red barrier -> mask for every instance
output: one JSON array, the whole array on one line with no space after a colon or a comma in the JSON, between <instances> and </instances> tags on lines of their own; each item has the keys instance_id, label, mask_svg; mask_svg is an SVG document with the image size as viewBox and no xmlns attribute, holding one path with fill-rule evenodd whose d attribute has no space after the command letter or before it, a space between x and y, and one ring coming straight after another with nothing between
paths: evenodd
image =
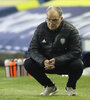
<instances>
[{"instance_id":1,"label":"red barrier","mask_svg":"<svg viewBox=\"0 0 90 100\"><path fill-rule=\"evenodd\" d=\"M16 62L12 60L12 62L11 60L9 64L10 68L10 76L12 77L16 77Z\"/></svg>"}]
</instances>

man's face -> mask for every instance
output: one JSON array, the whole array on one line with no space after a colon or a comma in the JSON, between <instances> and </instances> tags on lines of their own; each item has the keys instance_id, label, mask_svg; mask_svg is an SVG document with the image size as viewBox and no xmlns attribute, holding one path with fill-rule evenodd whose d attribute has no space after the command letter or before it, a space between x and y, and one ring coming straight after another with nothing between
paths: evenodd
<instances>
[{"instance_id":1,"label":"man's face","mask_svg":"<svg viewBox=\"0 0 90 100\"><path fill-rule=\"evenodd\" d=\"M58 12L54 9L52 9L48 11L47 14L47 23L48 27L50 30L54 30L58 28L60 25L63 18L62 16L59 16Z\"/></svg>"}]
</instances>

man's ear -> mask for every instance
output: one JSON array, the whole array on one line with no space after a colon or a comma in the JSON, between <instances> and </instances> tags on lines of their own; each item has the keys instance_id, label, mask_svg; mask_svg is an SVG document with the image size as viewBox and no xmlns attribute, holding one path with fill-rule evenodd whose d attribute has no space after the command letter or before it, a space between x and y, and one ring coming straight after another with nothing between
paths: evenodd
<instances>
[{"instance_id":1,"label":"man's ear","mask_svg":"<svg viewBox=\"0 0 90 100\"><path fill-rule=\"evenodd\" d=\"M63 20L63 16L61 16L61 22Z\"/></svg>"}]
</instances>

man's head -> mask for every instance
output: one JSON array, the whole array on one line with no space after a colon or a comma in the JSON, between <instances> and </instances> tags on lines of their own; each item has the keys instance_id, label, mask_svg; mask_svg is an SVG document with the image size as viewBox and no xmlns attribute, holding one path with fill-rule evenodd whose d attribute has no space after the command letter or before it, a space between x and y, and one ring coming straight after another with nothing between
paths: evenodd
<instances>
[{"instance_id":1,"label":"man's head","mask_svg":"<svg viewBox=\"0 0 90 100\"><path fill-rule=\"evenodd\" d=\"M46 13L47 17L47 24L49 29L52 30L56 30L60 25L63 19L62 15L62 11L61 8L60 8L57 6L51 6L50 8L49 6Z\"/></svg>"}]
</instances>

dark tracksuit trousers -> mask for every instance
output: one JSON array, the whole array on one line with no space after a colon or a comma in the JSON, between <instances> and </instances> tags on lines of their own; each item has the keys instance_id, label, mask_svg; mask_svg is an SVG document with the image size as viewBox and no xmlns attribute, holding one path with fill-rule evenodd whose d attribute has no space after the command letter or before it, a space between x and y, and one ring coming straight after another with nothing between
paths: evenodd
<instances>
[{"instance_id":1,"label":"dark tracksuit trousers","mask_svg":"<svg viewBox=\"0 0 90 100\"><path fill-rule=\"evenodd\" d=\"M44 66L41 66L32 59L31 58L27 58L25 61L24 66L28 73L30 73L39 83L45 87L47 86L51 87L49 86L54 86L53 82L47 77L46 73L53 74L59 74L57 75L67 74L69 76L68 81L66 86L68 87L72 87L74 90L76 88L76 84L78 79L81 77L83 70L83 65L81 59L79 59L75 60L70 63L66 63L57 65L56 64L55 69L51 70L46 70L45 71Z\"/></svg>"}]
</instances>

